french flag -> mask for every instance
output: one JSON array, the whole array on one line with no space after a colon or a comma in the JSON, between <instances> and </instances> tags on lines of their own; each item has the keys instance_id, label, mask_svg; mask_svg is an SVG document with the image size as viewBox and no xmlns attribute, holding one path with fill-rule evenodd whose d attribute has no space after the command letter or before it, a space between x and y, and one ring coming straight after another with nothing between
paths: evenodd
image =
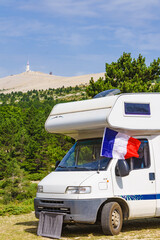
<instances>
[{"instance_id":1,"label":"french flag","mask_svg":"<svg viewBox=\"0 0 160 240\"><path fill-rule=\"evenodd\" d=\"M110 157L108 158L126 159L132 157L139 157L138 150L140 146L141 142L137 139L131 137L125 134L115 131L112 130L108 128L105 128L102 142L101 151L101 156Z\"/></svg>"}]
</instances>

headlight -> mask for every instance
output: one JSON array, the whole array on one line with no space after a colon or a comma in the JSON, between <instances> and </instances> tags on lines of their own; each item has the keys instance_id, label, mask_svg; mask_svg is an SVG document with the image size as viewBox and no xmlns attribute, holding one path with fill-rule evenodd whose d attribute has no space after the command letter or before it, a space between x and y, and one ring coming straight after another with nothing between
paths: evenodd
<instances>
[{"instance_id":1,"label":"headlight","mask_svg":"<svg viewBox=\"0 0 160 240\"><path fill-rule=\"evenodd\" d=\"M91 193L91 187L89 186L69 186L68 188L67 186L66 193L69 194L87 194Z\"/></svg>"},{"instance_id":2,"label":"headlight","mask_svg":"<svg viewBox=\"0 0 160 240\"><path fill-rule=\"evenodd\" d=\"M43 191L43 186L39 185L38 186L37 192L40 193L44 192Z\"/></svg>"}]
</instances>

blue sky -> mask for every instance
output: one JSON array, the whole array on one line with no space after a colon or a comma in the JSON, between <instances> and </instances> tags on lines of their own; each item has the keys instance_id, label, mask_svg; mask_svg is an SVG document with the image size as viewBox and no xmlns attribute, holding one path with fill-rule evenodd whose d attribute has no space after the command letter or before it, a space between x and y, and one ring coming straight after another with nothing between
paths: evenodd
<instances>
[{"instance_id":1,"label":"blue sky","mask_svg":"<svg viewBox=\"0 0 160 240\"><path fill-rule=\"evenodd\" d=\"M105 72L105 62L110 63L117 60L124 52L130 52L135 59L140 52L146 59L147 64L160 57L160 0L0 0L0 77L24 72L27 61L29 59L31 70L47 73L51 72L55 75L69 76L93 73Z\"/></svg>"}]
</instances>

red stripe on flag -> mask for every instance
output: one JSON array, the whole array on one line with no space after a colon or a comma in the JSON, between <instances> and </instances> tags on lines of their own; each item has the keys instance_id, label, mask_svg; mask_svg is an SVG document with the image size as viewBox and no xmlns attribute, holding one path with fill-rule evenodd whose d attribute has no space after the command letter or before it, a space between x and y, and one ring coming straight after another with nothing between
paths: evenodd
<instances>
[{"instance_id":1,"label":"red stripe on flag","mask_svg":"<svg viewBox=\"0 0 160 240\"><path fill-rule=\"evenodd\" d=\"M137 157L137 158L139 157L138 150L140 146L141 142L137 139L130 137L128 140L127 148L127 152L125 156L123 157L126 159L130 158L131 157Z\"/></svg>"}]
</instances>

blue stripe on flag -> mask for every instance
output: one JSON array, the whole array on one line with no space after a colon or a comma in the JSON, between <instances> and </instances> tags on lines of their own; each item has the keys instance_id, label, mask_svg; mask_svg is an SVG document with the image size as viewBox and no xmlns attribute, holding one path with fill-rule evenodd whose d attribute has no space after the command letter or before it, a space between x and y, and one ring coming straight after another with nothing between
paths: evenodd
<instances>
[{"instance_id":1,"label":"blue stripe on flag","mask_svg":"<svg viewBox=\"0 0 160 240\"><path fill-rule=\"evenodd\" d=\"M110 157L108 158L113 158L112 153L113 148L116 136L119 133L108 128L106 128L104 134L102 144L101 152L101 156Z\"/></svg>"}]
</instances>

